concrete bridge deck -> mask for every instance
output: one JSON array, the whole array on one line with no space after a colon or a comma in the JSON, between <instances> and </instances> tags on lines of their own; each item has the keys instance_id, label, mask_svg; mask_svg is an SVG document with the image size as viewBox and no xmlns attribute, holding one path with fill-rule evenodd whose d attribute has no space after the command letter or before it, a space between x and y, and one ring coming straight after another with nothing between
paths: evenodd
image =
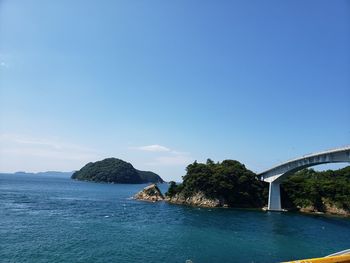
<instances>
[{"instance_id":1,"label":"concrete bridge deck","mask_svg":"<svg viewBox=\"0 0 350 263\"><path fill-rule=\"evenodd\" d=\"M270 183L269 194L268 210L274 210L281 211L280 192L280 185L281 181L289 175L294 173L305 168L321 164L331 163L350 162L350 145L320 152L304 155L298 158L292 159L281 164L275 166L259 174L262 180Z\"/></svg>"}]
</instances>

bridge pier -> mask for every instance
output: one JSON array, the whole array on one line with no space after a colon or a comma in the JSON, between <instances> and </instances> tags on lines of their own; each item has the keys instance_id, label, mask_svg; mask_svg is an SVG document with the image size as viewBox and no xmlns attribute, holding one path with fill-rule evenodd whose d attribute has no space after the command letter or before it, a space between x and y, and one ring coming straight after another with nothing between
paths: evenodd
<instances>
[{"instance_id":1,"label":"bridge pier","mask_svg":"<svg viewBox=\"0 0 350 263\"><path fill-rule=\"evenodd\" d=\"M276 182L270 182L269 187L269 193L268 206L268 210L271 211L283 211L281 207L280 187L280 183Z\"/></svg>"}]
</instances>

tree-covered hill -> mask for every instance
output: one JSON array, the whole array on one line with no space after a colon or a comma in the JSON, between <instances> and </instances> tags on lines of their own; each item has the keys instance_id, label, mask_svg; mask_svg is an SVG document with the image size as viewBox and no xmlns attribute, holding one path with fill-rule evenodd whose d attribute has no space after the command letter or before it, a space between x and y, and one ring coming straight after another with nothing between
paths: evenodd
<instances>
[{"instance_id":1,"label":"tree-covered hill","mask_svg":"<svg viewBox=\"0 0 350 263\"><path fill-rule=\"evenodd\" d=\"M313 207L316 211L327 212L327 206L331 205L339 209L343 209L346 211L350 212L350 165L342 169L336 170L321 171L319 172L312 169L305 169L296 173L283 182L281 186L282 200L282 206L288 208L298 208Z\"/></svg>"},{"instance_id":2,"label":"tree-covered hill","mask_svg":"<svg viewBox=\"0 0 350 263\"><path fill-rule=\"evenodd\" d=\"M152 172L146 171L148 172L136 170L131 164L122 160L115 158L108 158L101 161L93 162L95 163L90 162L78 171L74 172L71 178L79 180L99 182L114 183L136 184L143 183L162 183L164 182L160 176Z\"/></svg>"},{"instance_id":3,"label":"tree-covered hill","mask_svg":"<svg viewBox=\"0 0 350 263\"><path fill-rule=\"evenodd\" d=\"M138 174L142 180L142 181L148 183L146 182L159 183L164 183L163 179L157 174L153 172L149 171L143 171L137 170Z\"/></svg>"},{"instance_id":4,"label":"tree-covered hill","mask_svg":"<svg viewBox=\"0 0 350 263\"><path fill-rule=\"evenodd\" d=\"M199 163L195 162L187 166L186 170L187 172L183 179L183 183L177 185L172 182L167 193L168 198L172 201L181 199L185 200L189 200L200 193L206 198L214 200L220 200L219 206L244 207L262 207L266 201L267 195L265 183L261 182L253 172L247 169L244 165L237 161L233 160L225 160L222 162L214 163L212 160L208 159L206 163Z\"/></svg>"}]
</instances>

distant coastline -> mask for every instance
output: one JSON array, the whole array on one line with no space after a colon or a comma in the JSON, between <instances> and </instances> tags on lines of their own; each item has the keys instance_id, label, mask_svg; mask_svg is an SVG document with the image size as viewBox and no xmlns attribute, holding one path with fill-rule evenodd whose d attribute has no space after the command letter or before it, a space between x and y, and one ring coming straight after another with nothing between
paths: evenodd
<instances>
[{"instance_id":1,"label":"distant coastline","mask_svg":"<svg viewBox=\"0 0 350 263\"><path fill-rule=\"evenodd\" d=\"M67 177L71 177L71 176L74 172L75 171L70 172L52 171L36 172L32 172L19 171L12 173L8 173L4 172L0 173L0 175L17 175L30 176L34 175L35 176L52 176Z\"/></svg>"}]
</instances>

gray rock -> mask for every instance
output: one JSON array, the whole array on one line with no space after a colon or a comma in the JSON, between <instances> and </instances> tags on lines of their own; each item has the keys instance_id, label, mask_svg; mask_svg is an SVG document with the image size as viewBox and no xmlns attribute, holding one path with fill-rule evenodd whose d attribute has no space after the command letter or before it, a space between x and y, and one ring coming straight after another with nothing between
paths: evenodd
<instances>
[{"instance_id":1,"label":"gray rock","mask_svg":"<svg viewBox=\"0 0 350 263\"><path fill-rule=\"evenodd\" d=\"M153 202L162 201L165 199L163 195L160 190L156 184L151 184L136 194L134 195L134 199L140 200L149 201Z\"/></svg>"},{"instance_id":2,"label":"gray rock","mask_svg":"<svg viewBox=\"0 0 350 263\"><path fill-rule=\"evenodd\" d=\"M180 204L193 206L202 207L206 207L210 208L215 207L227 207L227 205L224 200L216 198L208 198L204 193L200 192L197 192L187 198L180 194L176 194L175 196L166 199L169 203Z\"/></svg>"}]
</instances>

